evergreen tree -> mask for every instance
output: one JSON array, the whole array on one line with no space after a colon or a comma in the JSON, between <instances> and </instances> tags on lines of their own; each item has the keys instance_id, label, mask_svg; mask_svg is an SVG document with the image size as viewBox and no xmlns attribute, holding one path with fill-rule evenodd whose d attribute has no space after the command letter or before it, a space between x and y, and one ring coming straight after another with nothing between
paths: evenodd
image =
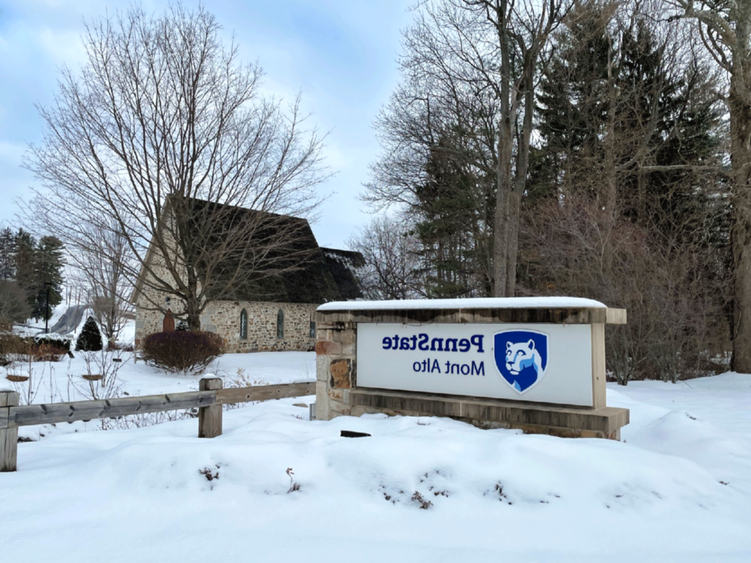
<instances>
[{"instance_id":1,"label":"evergreen tree","mask_svg":"<svg viewBox=\"0 0 751 563\"><path fill-rule=\"evenodd\" d=\"M33 296L32 315L36 318L48 319L54 307L62 301L62 290L63 278L62 271L64 266L63 251L63 246L59 239L49 236L43 236L35 247L34 262L34 270L36 281L34 285L35 292ZM48 288L49 286L49 305L47 302Z\"/></svg>"},{"instance_id":2,"label":"evergreen tree","mask_svg":"<svg viewBox=\"0 0 751 563\"><path fill-rule=\"evenodd\" d=\"M675 379L677 374L700 373L714 349L726 347L730 333L726 280L730 278L728 188L717 171L722 167L722 110L713 92L712 73L696 59L680 58L682 49L651 13L638 13L644 6L591 2L578 4L557 39L559 49L554 52L541 80L539 133L541 141L533 162L530 196L525 202L534 226L527 231L520 278L529 291L586 295L629 310L629 325L615 329L608 341L609 367L623 383L636 371L643 376Z\"/></svg>"},{"instance_id":3,"label":"evergreen tree","mask_svg":"<svg viewBox=\"0 0 751 563\"><path fill-rule=\"evenodd\" d=\"M14 245L15 243L14 263L15 267L15 280L18 286L25 294L27 303L33 308L36 300L36 289L37 279L35 273L35 252L36 242L33 236L28 232L21 229L15 234Z\"/></svg>"},{"instance_id":4,"label":"evergreen tree","mask_svg":"<svg viewBox=\"0 0 751 563\"><path fill-rule=\"evenodd\" d=\"M103 349L103 344L99 328L96 322L92 316L89 315L76 342L76 351L99 351Z\"/></svg>"},{"instance_id":5,"label":"evergreen tree","mask_svg":"<svg viewBox=\"0 0 751 563\"><path fill-rule=\"evenodd\" d=\"M9 281L15 279L15 237L11 229L6 227L0 233L0 280Z\"/></svg>"},{"instance_id":6,"label":"evergreen tree","mask_svg":"<svg viewBox=\"0 0 751 563\"><path fill-rule=\"evenodd\" d=\"M540 120L537 128L542 140L541 147L535 154L530 193L533 197L526 203L534 203L539 196L557 197L561 193L581 192L595 195L603 179L594 170L601 167L603 135L607 118L607 85L609 60L615 55L607 29L612 13L609 7L598 2L579 4L574 10L565 30L557 35L558 47L541 78L540 92L538 99Z\"/></svg>"},{"instance_id":7,"label":"evergreen tree","mask_svg":"<svg viewBox=\"0 0 751 563\"><path fill-rule=\"evenodd\" d=\"M6 280L0 280L0 321L9 321L12 323L18 323L26 321L30 314L30 308L25 299L25 294L14 281Z\"/></svg>"},{"instance_id":8,"label":"evergreen tree","mask_svg":"<svg viewBox=\"0 0 751 563\"><path fill-rule=\"evenodd\" d=\"M478 180L471 172L461 150L445 135L431 148L425 169L426 181L416 187L415 194L418 199L416 233L422 246L423 261L429 269L426 279L426 293L429 297L448 298L482 294L482 280L488 277L482 275L480 265L483 261L483 249L487 255L487 248L482 245L482 221L478 221L478 215L484 204Z\"/></svg>"},{"instance_id":9,"label":"evergreen tree","mask_svg":"<svg viewBox=\"0 0 751 563\"><path fill-rule=\"evenodd\" d=\"M706 204L706 199L724 188L719 182L707 182L709 166L720 164L719 141L722 114L706 70L694 62L682 66L671 58L670 45L663 37L659 42L646 17L637 14L627 29L618 29L613 22L615 4L592 2L579 5L564 31L558 37L559 46L541 80L539 131L542 143L535 156L531 194L555 196L577 194L597 198L602 195L606 166L615 168L618 214L641 226L656 225L668 236L674 235L676 227L686 229L687 221L676 221L676 217L696 215ZM606 162L609 123L614 138L611 162ZM614 104L609 99L609 83L617 94Z\"/></svg>"},{"instance_id":10,"label":"evergreen tree","mask_svg":"<svg viewBox=\"0 0 751 563\"><path fill-rule=\"evenodd\" d=\"M13 266L17 285L25 294L27 303L31 309L31 315L36 319L48 319L47 294L47 287L45 283L49 284L49 310L50 316L53 307L62 301L63 267L64 269L63 246L59 239L45 235L38 241L29 233L21 229L15 235L13 241L14 250L13 257Z\"/></svg>"}]
</instances>

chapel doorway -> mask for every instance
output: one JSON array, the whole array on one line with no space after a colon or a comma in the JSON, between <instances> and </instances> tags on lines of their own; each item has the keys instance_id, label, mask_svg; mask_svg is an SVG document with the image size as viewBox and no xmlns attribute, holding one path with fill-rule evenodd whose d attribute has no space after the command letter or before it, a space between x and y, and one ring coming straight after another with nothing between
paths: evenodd
<instances>
[{"instance_id":1,"label":"chapel doorway","mask_svg":"<svg viewBox=\"0 0 751 563\"><path fill-rule=\"evenodd\" d=\"M164 316L163 321L163 332L169 332L175 330L175 321L172 313L170 309L168 309Z\"/></svg>"}]
</instances>

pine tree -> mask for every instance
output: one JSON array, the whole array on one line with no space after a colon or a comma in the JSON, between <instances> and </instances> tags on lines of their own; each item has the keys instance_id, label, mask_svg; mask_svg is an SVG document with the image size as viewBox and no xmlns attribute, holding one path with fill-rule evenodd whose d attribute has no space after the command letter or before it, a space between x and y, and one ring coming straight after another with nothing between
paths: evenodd
<instances>
[{"instance_id":1,"label":"pine tree","mask_svg":"<svg viewBox=\"0 0 751 563\"><path fill-rule=\"evenodd\" d=\"M25 299L25 294L13 280L0 280L0 320L20 323L26 321L30 314L30 308Z\"/></svg>"},{"instance_id":2,"label":"pine tree","mask_svg":"<svg viewBox=\"0 0 751 563\"><path fill-rule=\"evenodd\" d=\"M0 233L0 280L9 281L15 279L15 237L11 229L6 227Z\"/></svg>"},{"instance_id":3,"label":"pine tree","mask_svg":"<svg viewBox=\"0 0 751 563\"><path fill-rule=\"evenodd\" d=\"M481 246L481 235L477 217L483 203L477 180L467 171L470 167L463 163L462 149L456 148L460 141L442 137L436 146L431 147L425 170L426 181L414 190L420 205L417 212L418 221L415 229L421 244L423 259L429 270L426 280L426 291L429 297L448 298L472 295L477 293L481 285L482 274L478 271L478 250Z\"/></svg>"},{"instance_id":4,"label":"pine tree","mask_svg":"<svg viewBox=\"0 0 751 563\"><path fill-rule=\"evenodd\" d=\"M707 172L697 171L698 167L718 164L719 130L721 117L706 70L694 62L680 67L671 57L670 48L642 15L626 30L613 29L614 4L591 2L579 6L565 29L558 37L559 45L541 80L539 132L543 143L535 156L531 194L557 197L574 193L596 198L602 195L604 172L608 165L615 167L618 214L641 226L656 225L670 238L677 223L684 227L691 222L676 221L676 217L697 214L720 186L707 181ZM609 119L613 124L613 162L606 162ZM617 94L615 104L609 104L609 81Z\"/></svg>"},{"instance_id":5,"label":"pine tree","mask_svg":"<svg viewBox=\"0 0 751 563\"><path fill-rule=\"evenodd\" d=\"M15 251L14 253L15 279L19 288L23 291L26 297L26 301L33 310L36 299L36 287L37 281L35 273L35 250L36 242L33 236L29 232L19 229L14 238Z\"/></svg>"},{"instance_id":6,"label":"pine tree","mask_svg":"<svg viewBox=\"0 0 751 563\"><path fill-rule=\"evenodd\" d=\"M36 282L34 286L35 292L32 305L33 309L32 315L36 318L48 319L54 307L62 301L62 290L63 278L62 271L64 266L63 253L63 246L59 239L49 236L43 236L35 247L34 260L34 270ZM47 288L45 284L49 284L49 305L47 301Z\"/></svg>"},{"instance_id":7,"label":"pine tree","mask_svg":"<svg viewBox=\"0 0 751 563\"><path fill-rule=\"evenodd\" d=\"M712 349L724 349L730 335L726 281L729 276L729 232L727 188L717 173L723 163L720 151L722 111L713 92L712 75L699 59L682 59L675 37L665 33L651 13L630 12L629 6L594 2L578 4L557 39L559 48L553 54L541 82L539 134L541 142L535 157L531 192L541 197L526 200L528 216L538 220L527 232L521 279L529 291L583 294L629 310L629 325L614 330L608 341L609 368L622 383L634 373L673 380L681 373L700 373Z\"/></svg>"},{"instance_id":8,"label":"pine tree","mask_svg":"<svg viewBox=\"0 0 751 563\"><path fill-rule=\"evenodd\" d=\"M543 141L541 149L535 156L531 195L558 197L562 188L564 193L574 191L594 194L601 183L600 175L592 173L602 158L602 142L607 116L607 95L608 61L616 54L608 38L608 22L613 13L598 2L582 4L575 8L564 32L558 34L558 48L543 74L538 98L540 119L538 130Z\"/></svg>"},{"instance_id":9,"label":"pine tree","mask_svg":"<svg viewBox=\"0 0 751 563\"><path fill-rule=\"evenodd\" d=\"M62 301L63 268L64 268L63 245L56 237L44 236L37 241L31 234L20 228L13 238L13 255L12 266L14 271L16 283L26 296L26 300L31 309L31 315L36 319L48 319L53 307ZM49 288L49 309L47 299L48 286ZM0 237L4 237L7 233L3 232Z\"/></svg>"},{"instance_id":10,"label":"pine tree","mask_svg":"<svg viewBox=\"0 0 751 563\"><path fill-rule=\"evenodd\" d=\"M89 315L76 342L76 351L98 351L102 350L103 346L100 330L96 322L92 316Z\"/></svg>"}]
</instances>

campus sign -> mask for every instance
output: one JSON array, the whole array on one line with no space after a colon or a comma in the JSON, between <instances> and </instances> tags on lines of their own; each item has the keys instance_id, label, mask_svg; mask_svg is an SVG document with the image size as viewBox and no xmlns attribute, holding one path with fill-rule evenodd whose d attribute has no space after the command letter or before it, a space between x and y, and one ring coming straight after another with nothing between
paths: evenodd
<instances>
[{"instance_id":1,"label":"campus sign","mask_svg":"<svg viewBox=\"0 0 751 563\"><path fill-rule=\"evenodd\" d=\"M589 299L551 296L539 297L333 302L322 305L317 310L316 374L317 378L315 417L321 420L375 413L391 415L449 417L483 427L517 428L527 433L541 433L564 437L595 437L620 440L620 429L630 421L628 409L606 406L606 324L626 324L626 312Z\"/></svg>"},{"instance_id":2,"label":"campus sign","mask_svg":"<svg viewBox=\"0 0 751 563\"><path fill-rule=\"evenodd\" d=\"M590 324L491 324L485 323L453 324L409 324L377 323L361 323L357 329L358 387L397 390L585 406L593 406L592 359L592 337Z\"/></svg>"}]
</instances>

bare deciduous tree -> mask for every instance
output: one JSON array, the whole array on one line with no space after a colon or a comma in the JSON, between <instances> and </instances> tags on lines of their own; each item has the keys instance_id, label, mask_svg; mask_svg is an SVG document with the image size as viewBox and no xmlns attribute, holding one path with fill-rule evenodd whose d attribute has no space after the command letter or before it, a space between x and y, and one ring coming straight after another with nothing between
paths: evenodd
<instances>
[{"instance_id":1,"label":"bare deciduous tree","mask_svg":"<svg viewBox=\"0 0 751 563\"><path fill-rule=\"evenodd\" d=\"M716 369L715 358L729 343L727 316L727 192L718 171L722 163L724 131L721 108L712 94L716 82L710 68L692 56L690 40L678 26L667 26L659 19L663 6L638 1L624 4L584 3L571 12L556 40L558 48L544 74L541 97L539 154L545 162L530 183L540 185L536 201L527 201L522 224L520 290L535 294L543 293L585 295L628 309L629 325L608 329L608 368L624 384L632 377L659 377L670 381Z\"/></svg>"},{"instance_id":2,"label":"bare deciduous tree","mask_svg":"<svg viewBox=\"0 0 751 563\"><path fill-rule=\"evenodd\" d=\"M727 282L721 271L710 272L708 267L721 256L721 251L709 245L687 244L677 240L667 240L657 229L635 224L620 214L614 225L607 210L591 198L573 194L563 206L551 199L536 207L524 223L521 237L528 280L535 280L535 294L581 294L626 308L629 317L627 326L609 328L608 347L608 368L622 385L634 376L656 378L674 382L680 377L703 374L716 368L715 359L723 350L729 336L728 325L723 322ZM708 205L699 214L678 219L699 233L709 233L708 224L714 221L717 212Z\"/></svg>"},{"instance_id":3,"label":"bare deciduous tree","mask_svg":"<svg viewBox=\"0 0 751 563\"><path fill-rule=\"evenodd\" d=\"M547 48L550 35L559 24L571 3L567 0L441 0L421 3L416 22L404 35L404 54L401 64L404 80L379 118L377 124L387 154L373 166L373 180L364 199L378 204L401 203L416 206L415 191L425 180L425 167L431 150L439 146L441 140L451 137L454 156L463 159L470 174L493 179L490 188L480 180L475 198L478 207L477 232L479 241L492 228L492 293L497 296L513 296L515 291L521 200L526 188L530 143L534 126L535 96L538 65Z\"/></svg>"},{"instance_id":4,"label":"bare deciduous tree","mask_svg":"<svg viewBox=\"0 0 751 563\"><path fill-rule=\"evenodd\" d=\"M497 185L494 230L493 262L494 266L494 296L513 296L515 292L521 200L526 188L529 160L530 143L534 125L534 116L536 73L540 56L548 43L551 33L557 28L571 3L565 0L461 0L468 6L483 13L495 32L496 41L491 45L492 51L484 54L475 48L469 51L467 61L478 68L500 100L500 109L497 145ZM524 115L519 118L520 110Z\"/></svg>"},{"instance_id":5,"label":"bare deciduous tree","mask_svg":"<svg viewBox=\"0 0 751 563\"><path fill-rule=\"evenodd\" d=\"M405 222L398 217L378 217L348 241L349 249L362 253L366 264L358 276L365 297L371 299L404 299L425 297L424 269L420 263L419 252L419 244L414 235L405 231Z\"/></svg>"},{"instance_id":6,"label":"bare deciduous tree","mask_svg":"<svg viewBox=\"0 0 751 563\"><path fill-rule=\"evenodd\" d=\"M89 302L95 317L110 346L116 342L119 335L133 312L129 299L131 290L127 276L129 254L126 239L115 229L98 231L92 239L90 246L72 255L72 262L84 275L89 287Z\"/></svg>"},{"instance_id":7,"label":"bare deciduous tree","mask_svg":"<svg viewBox=\"0 0 751 563\"><path fill-rule=\"evenodd\" d=\"M200 313L211 300L227 298L240 284L298 267L307 255L295 246L304 227L278 214L309 215L320 201L313 189L327 174L321 163L322 140L315 131L305 131L298 100L286 113L277 100L263 98L259 90L262 71L258 66L238 63L236 44L224 45L219 38L219 24L202 6L191 12L177 4L160 16L151 17L140 7L88 25L84 41L89 62L77 73L64 68L55 105L39 110L47 126L42 144L32 147L27 166L45 183L26 215L42 221L72 249L107 249L107 245L91 245L87 238L96 232L107 233L106 239L126 242L126 260L112 262L133 284L141 271L139 286L175 298L170 307L195 330L200 328ZM166 311L165 300L151 297L150 307ZM175 302L184 309L175 311Z\"/></svg>"}]
</instances>

